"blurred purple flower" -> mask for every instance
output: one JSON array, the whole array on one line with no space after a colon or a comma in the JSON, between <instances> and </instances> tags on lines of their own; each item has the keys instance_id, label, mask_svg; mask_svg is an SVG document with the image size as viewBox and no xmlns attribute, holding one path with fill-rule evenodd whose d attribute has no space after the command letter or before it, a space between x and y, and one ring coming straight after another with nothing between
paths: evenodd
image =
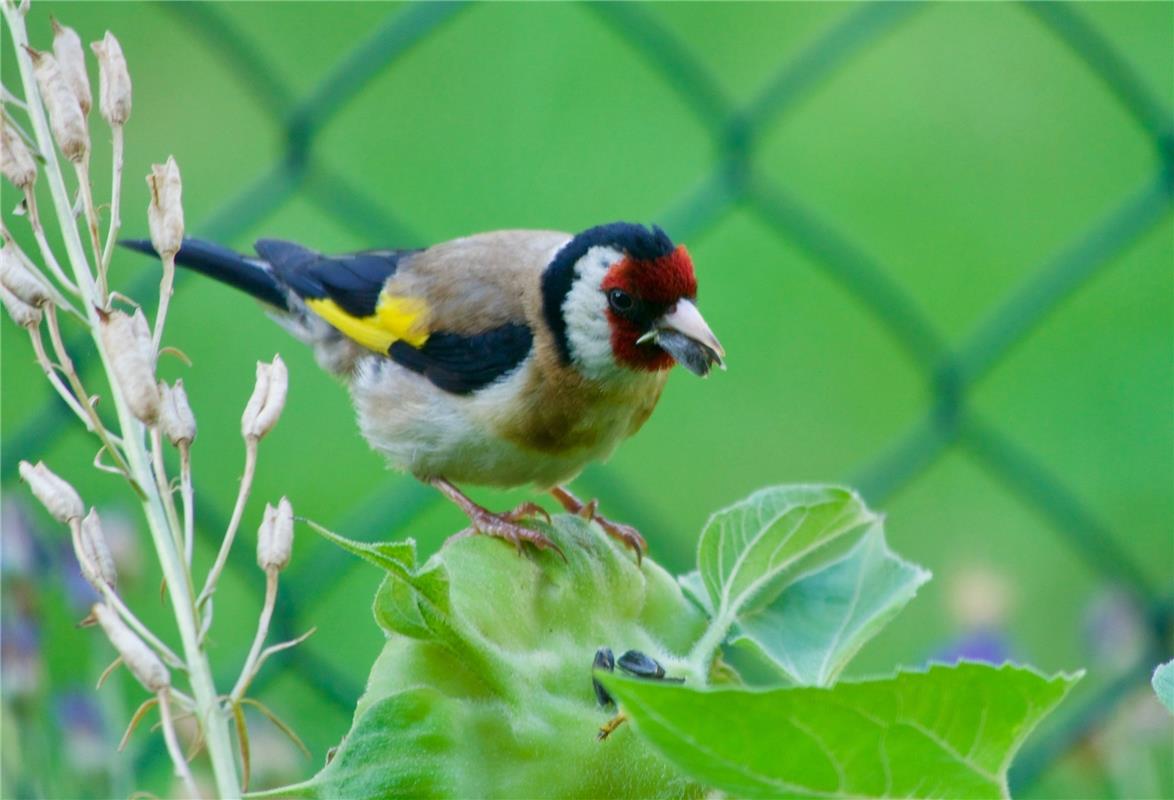
<instances>
[{"instance_id":1,"label":"blurred purple flower","mask_svg":"<svg viewBox=\"0 0 1174 800\"><path fill-rule=\"evenodd\" d=\"M948 663L955 663L962 660L999 664L1012 659L1013 650L1005 633L992 629L975 629L964 634L934 655L933 660Z\"/></svg>"},{"instance_id":2,"label":"blurred purple flower","mask_svg":"<svg viewBox=\"0 0 1174 800\"><path fill-rule=\"evenodd\" d=\"M1085 608L1082 621L1082 636L1086 648L1096 665L1115 673L1129 669L1143 657L1148 637L1145 620L1134 596L1120 587L1110 586L1099 589L1092 597Z\"/></svg>"},{"instance_id":3,"label":"blurred purple flower","mask_svg":"<svg viewBox=\"0 0 1174 800\"><path fill-rule=\"evenodd\" d=\"M6 698L32 695L38 690L42 677L43 667L40 649L40 632L32 618L13 611L14 603L6 603L4 616L0 626L0 671L3 675L3 693Z\"/></svg>"},{"instance_id":4,"label":"blurred purple flower","mask_svg":"<svg viewBox=\"0 0 1174 800\"><path fill-rule=\"evenodd\" d=\"M48 567L48 559L34 525L33 518L23 500L14 493L5 493L0 504L0 530L3 534L0 538L0 574L6 579L19 576L33 576L42 572Z\"/></svg>"},{"instance_id":5,"label":"blurred purple flower","mask_svg":"<svg viewBox=\"0 0 1174 800\"><path fill-rule=\"evenodd\" d=\"M61 692L53 701L59 729L62 733L68 762L72 767L81 772L103 771L114 751L114 744L107 739L101 711L93 694L77 690Z\"/></svg>"}]
</instances>

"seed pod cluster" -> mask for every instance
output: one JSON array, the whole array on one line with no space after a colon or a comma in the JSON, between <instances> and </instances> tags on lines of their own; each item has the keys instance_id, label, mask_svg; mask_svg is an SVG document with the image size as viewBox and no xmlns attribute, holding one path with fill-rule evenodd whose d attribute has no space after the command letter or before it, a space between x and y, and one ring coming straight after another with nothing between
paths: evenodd
<instances>
[{"instance_id":1,"label":"seed pod cluster","mask_svg":"<svg viewBox=\"0 0 1174 800\"><path fill-rule=\"evenodd\" d=\"M0 116L0 173L15 186L23 190L32 187L37 175L36 162L23 138L5 114Z\"/></svg>"},{"instance_id":2,"label":"seed pod cluster","mask_svg":"<svg viewBox=\"0 0 1174 800\"><path fill-rule=\"evenodd\" d=\"M88 157L89 147L89 137L81 107L77 97L68 84L56 59L50 54L26 48L32 60L35 74L48 115L54 138L65 157L75 163L80 163Z\"/></svg>"},{"instance_id":3,"label":"seed pod cluster","mask_svg":"<svg viewBox=\"0 0 1174 800\"><path fill-rule=\"evenodd\" d=\"M90 45L97 58L99 66L99 108L102 115L111 127L123 126L129 118L131 110L131 83L126 61L119 42L108 30L103 39Z\"/></svg>"},{"instance_id":4,"label":"seed pod cluster","mask_svg":"<svg viewBox=\"0 0 1174 800\"><path fill-rule=\"evenodd\" d=\"M260 568L267 572L271 570L280 571L287 565L291 557L293 536L293 513L291 504L286 497L282 497L276 508L266 503L262 523L258 530L257 561Z\"/></svg>"},{"instance_id":5,"label":"seed pod cluster","mask_svg":"<svg viewBox=\"0 0 1174 800\"><path fill-rule=\"evenodd\" d=\"M22 460L19 464L19 475L28 485L33 493L51 515L60 522L68 524L72 521L81 519L85 512L81 498L73 487L46 467L42 461L34 465Z\"/></svg>"},{"instance_id":6,"label":"seed pod cluster","mask_svg":"<svg viewBox=\"0 0 1174 800\"><path fill-rule=\"evenodd\" d=\"M284 407L288 386L288 371L281 358L278 354L269 365L259 361L257 366L255 387L242 416L242 435L247 439L257 441L264 437L276 424Z\"/></svg>"},{"instance_id":7,"label":"seed pod cluster","mask_svg":"<svg viewBox=\"0 0 1174 800\"><path fill-rule=\"evenodd\" d=\"M51 300L43 284L32 275L20 261L15 245L10 242L6 242L0 250L0 302L17 325L27 328L35 328L42 319L42 306Z\"/></svg>"},{"instance_id":8,"label":"seed pod cluster","mask_svg":"<svg viewBox=\"0 0 1174 800\"><path fill-rule=\"evenodd\" d=\"M117 573L113 557L106 541L102 528L101 521L96 509L91 509L81 522L80 535L77 542L80 552L76 553L83 575L92 586L100 592L103 584L112 588L117 584Z\"/></svg>"},{"instance_id":9,"label":"seed pod cluster","mask_svg":"<svg viewBox=\"0 0 1174 800\"><path fill-rule=\"evenodd\" d=\"M132 316L115 309L101 317L100 332L103 343L111 358L111 369L125 397L128 406L137 419L149 425L153 424L158 420L161 401L159 389L155 379L155 351L148 324L142 312L139 308Z\"/></svg>"},{"instance_id":10,"label":"seed pod cluster","mask_svg":"<svg viewBox=\"0 0 1174 800\"><path fill-rule=\"evenodd\" d=\"M51 298L44 284L27 269L21 261L14 244L6 242L0 250L0 285L30 306L41 306L50 302Z\"/></svg>"},{"instance_id":11,"label":"seed pod cluster","mask_svg":"<svg viewBox=\"0 0 1174 800\"><path fill-rule=\"evenodd\" d=\"M159 658L126 624L113 609L103 604L95 604L92 609L93 615L128 668L144 687L153 694L166 689L171 685L169 671Z\"/></svg>"},{"instance_id":12,"label":"seed pod cluster","mask_svg":"<svg viewBox=\"0 0 1174 800\"><path fill-rule=\"evenodd\" d=\"M55 19L51 18L52 27L54 32L53 52L65 82L77 100L83 116L87 116L92 106L92 94L86 69L84 52L80 38L74 29L62 25Z\"/></svg>"},{"instance_id":13,"label":"seed pod cluster","mask_svg":"<svg viewBox=\"0 0 1174 800\"><path fill-rule=\"evenodd\" d=\"M179 169L173 157L169 157L165 163L152 165L147 181L151 195L148 208L148 219L152 245L161 258L166 260L174 257L181 247L184 233L184 219L182 203L182 183Z\"/></svg>"},{"instance_id":14,"label":"seed pod cluster","mask_svg":"<svg viewBox=\"0 0 1174 800\"><path fill-rule=\"evenodd\" d=\"M188 401L182 380L177 380L173 387L163 382L159 385L161 395L160 418L161 429L172 445L190 444L196 436L196 422Z\"/></svg>"}]
</instances>

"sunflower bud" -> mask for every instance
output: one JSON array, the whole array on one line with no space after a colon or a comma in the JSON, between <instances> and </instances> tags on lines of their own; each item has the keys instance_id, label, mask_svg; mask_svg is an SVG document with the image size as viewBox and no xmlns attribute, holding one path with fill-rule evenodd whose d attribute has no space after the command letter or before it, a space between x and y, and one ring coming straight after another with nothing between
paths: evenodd
<instances>
[{"instance_id":1,"label":"sunflower bud","mask_svg":"<svg viewBox=\"0 0 1174 800\"><path fill-rule=\"evenodd\" d=\"M45 287L21 262L16 253L16 245L7 242L0 250L0 285L28 305L38 307L50 302L51 298Z\"/></svg>"},{"instance_id":2,"label":"sunflower bud","mask_svg":"<svg viewBox=\"0 0 1174 800\"><path fill-rule=\"evenodd\" d=\"M288 385L288 371L281 358L278 354L270 365L258 361L255 387L242 416L242 434L246 439L261 440L276 424L284 407Z\"/></svg>"},{"instance_id":3,"label":"sunflower bud","mask_svg":"<svg viewBox=\"0 0 1174 800\"><path fill-rule=\"evenodd\" d=\"M182 204L182 184L179 169L173 157L169 157L165 163L152 165L151 174L146 177L151 194L148 210L148 217L151 240L156 251L163 260L173 257L181 247L184 233L184 220Z\"/></svg>"},{"instance_id":4,"label":"sunflower bud","mask_svg":"<svg viewBox=\"0 0 1174 800\"><path fill-rule=\"evenodd\" d=\"M41 461L34 465L22 460L19 464L19 475L28 485L33 493L51 515L59 521L68 524L73 520L80 519L85 513L84 506L76 490L67 482L52 472Z\"/></svg>"},{"instance_id":5,"label":"sunflower bud","mask_svg":"<svg viewBox=\"0 0 1174 800\"><path fill-rule=\"evenodd\" d=\"M149 692L155 693L167 689L170 685L169 672L157 655L129 628L113 609L106 605L100 603L93 606L92 613L129 670Z\"/></svg>"},{"instance_id":6,"label":"sunflower bud","mask_svg":"<svg viewBox=\"0 0 1174 800\"><path fill-rule=\"evenodd\" d=\"M112 588L116 585L117 575L115 564L103 532L100 518L96 510L92 508L82 521L77 545L80 551L76 555L83 574L89 583L100 592L103 584Z\"/></svg>"},{"instance_id":7,"label":"sunflower bud","mask_svg":"<svg viewBox=\"0 0 1174 800\"><path fill-rule=\"evenodd\" d=\"M38 307L29 305L0 284L0 301L11 318L18 326L31 329L39 325L42 318L42 310Z\"/></svg>"},{"instance_id":8,"label":"sunflower bud","mask_svg":"<svg viewBox=\"0 0 1174 800\"><path fill-rule=\"evenodd\" d=\"M258 530L257 561L260 568L267 572L271 570L280 571L288 564L291 556L294 524L292 507L287 497L282 497L276 508L266 503L262 523Z\"/></svg>"},{"instance_id":9,"label":"sunflower bud","mask_svg":"<svg viewBox=\"0 0 1174 800\"><path fill-rule=\"evenodd\" d=\"M182 380L177 380L173 387L165 383L160 384L161 399L160 416L161 429L172 445L190 444L196 436L196 422L188 401Z\"/></svg>"},{"instance_id":10,"label":"sunflower bud","mask_svg":"<svg viewBox=\"0 0 1174 800\"><path fill-rule=\"evenodd\" d=\"M64 77L56 59L50 54L26 48L34 64L34 71L49 118L54 138L62 152L71 162L80 163L87 157L89 149L89 138L80 104Z\"/></svg>"},{"instance_id":11,"label":"sunflower bud","mask_svg":"<svg viewBox=\"0 0 1174 800\"><path fill-rule=\"evenodd\" d=\"M0 172L14 185L22 190L32 187L37 175L36 163L24 140L5 115L0 123Z\"/></svg>"},{"instance_id":12,"label":"sunflower bud","mask_svg":"<svg viewBox=\"0 0 1174 800\"><path fill-rule=\"evenodd\" d=\"M88 115L92 105L92 97L81 40L76 31L69 27L61 25L55 18L50 18L54 34L53 51L66 84L77 100L83 116Z\"/></svg>"},{"instance_id":13,"label":"sunflower bud","mask_svg":"<svg viewBox=\"0 0 1174 800\"><path fill-rule=\"evenodd\" d=\"M138 419L148 425L154 424L158 419L161 399L158 386L155 380L155 350L145 317L140 308L132 317L117 309L103 316L100 327L102 341L111 359L111 369L124 395L129 408Z\"/></svg>"},{"instance_id":14,"label":"sunflower bud","mask_svg":"<svg viewBox=\"0 0 1174 800\"><path fill-rule=\"evenodd\" d=\"M91 44L91 48L97 57L99 65L99 107L102 115L111 127L123 126L129 118L131 110L131 83L126 61L119 42L108 30L102 40Z\"/></svg>"}]
</instances>

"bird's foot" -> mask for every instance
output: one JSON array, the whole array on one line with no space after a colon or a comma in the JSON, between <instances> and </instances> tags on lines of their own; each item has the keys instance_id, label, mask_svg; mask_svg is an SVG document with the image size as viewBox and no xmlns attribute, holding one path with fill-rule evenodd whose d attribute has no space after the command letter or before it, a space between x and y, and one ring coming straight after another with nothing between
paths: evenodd
<instances>
[{"instance_id":1,"label":"bird's foot","mask_svg":"<svg viewBox=\"0 0 1174 800\"><path fill-rule=\"evenodd\" d=\"M566 560L565 555L560 547L545 534L521 524L520 520L537 516L528 509L517 508L511 511L498 514L482 508L470 515L471 529L477 533L502 539L514 545L520 554L524 543L528 542L540 550L552 549Z\"/></svg>"},{"instance_id":2,"label":"bird's foot","mask_svg":"<svg viewBox=\"0 0 1174 800\"><path fill-rule=\"evenodd\" d=\"M520 551L526 542L541 550L552 549L566 561L566 556L560 547L545 534L521 524L524 519L543 517L549 522L549 513L533 502L522 503L508 512L494 513L472 501L452 484L445 479L431 479L431 483L460 507L469 519L471 526L449 538L446 543L478 533L507 541Z\"/></svg>"},{"instance_id":3,"label":"bird's foot","mask_svg":"<svg viewBox=\"0 0 1174 800\"><path fill-rule=\"evenodd\" d=\"M527 501L518 505L513 509L500 515L511 522L518 522L524 519L542 517L548 524L552 524L552 519L548 511L536 503Z\"/></svg>"},{"instance_id":4,"label":"bird's foot","mask_svg":"<svg viewBox=\"0 0 1174 800\"><path fill-rule=\"evenodd\" d=\"M585 504L568 490L562 487L556 487L550 491L567 512L577 515L588 521L595 521L609 535L635 551L639 565L643 555L647 550L647 543L643 536L632 526L612 521L598 513L598 502L595 498Z\"/></svg>"}]
</instances>

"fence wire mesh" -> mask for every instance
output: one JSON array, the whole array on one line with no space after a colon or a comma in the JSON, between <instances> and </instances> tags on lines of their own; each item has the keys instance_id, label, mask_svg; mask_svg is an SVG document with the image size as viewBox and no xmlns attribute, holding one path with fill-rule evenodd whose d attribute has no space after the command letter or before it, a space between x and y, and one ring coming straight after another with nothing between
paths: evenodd
<instances>
[{"instance_id":1,"label":"fence wire mesh","mask_svg":"<svg viewBox=\"0 0 1174 800\"><path fill-rule=\"evenodd\" d=\"M652 217L681 240L696 241L734 209L749 210L774 234L801 250L854 302L865 308L921 375L931 399L920 420L872 461L843 477L877 506L914 481L953 447L966 452L995 480L1047 519L1060 544L1082 558L1093 573L1133 590L1148 613L1148 647L1135 667L1087 698L1046 736L1037 737L1021 756L1012 775L1012 789L1023 790L1097 724L1165 657L1174 611L1170 588L1156 586L1120 543L1119 532L1090 509L1064 479L1003 428L968 405L969 394L1008 353L1077 290L1166 217L1174 201L1174 117L1111 44L1072 7L1057 3L1025 3L1022 11L1083 62L1089 79L1101 81L1157 154L1154 172L1098 221L1044 261L1023 270L1029 277L993 307L966 338L950 343L884 263L754 165L762 130L793 112L798 103L883 38L895 36L922 10L918 3L869 4L845 15L839 24L780 65L759 93L743 104L730 99L690 44L675 36L641 5L608 3L584 5L657 73L666 91L675 93L712 140L713 166L689 192ZM392 69L412 47L442 31L467 6L451 3L412 4L397 11L346 55L306 95L299 97L243 31L212 3L167 4L168 11L235 69L244 90L284 132L284 150L268 170L193 229L207 238L231 241L298 195L347 230L371 243L424 244L428 241L362 188L314 157L320 133L381 72ZM405 528L434 502L433 493L413 481L396 481L376 492L339 527L360 539ZM291 650L287 674L270 669L260 676L256 692L282 674L313 677L303 687L349 712L362 688L307 647ZM7 483L18 456L45 448L64 431L68 408L56 403L4 438L4 479ZM304 628L297 599L315 594L295 586L279 594L273 635L290 639ZM656 528L630 489L609 481L601 490L616 515ZM332 551L316 562L311 579L316 593L344 578L352 563L346 555ZM199 510L200 534L215 541L227 516L204 499ZM236 548L230 566L252 575L251 556ZM153 294L154 277L146 275L132 293L141 298ZM91 366L78 339L79 370ZM144 751L147 761L165 756L160 749Z\"/></svg>"}]
</instances>

